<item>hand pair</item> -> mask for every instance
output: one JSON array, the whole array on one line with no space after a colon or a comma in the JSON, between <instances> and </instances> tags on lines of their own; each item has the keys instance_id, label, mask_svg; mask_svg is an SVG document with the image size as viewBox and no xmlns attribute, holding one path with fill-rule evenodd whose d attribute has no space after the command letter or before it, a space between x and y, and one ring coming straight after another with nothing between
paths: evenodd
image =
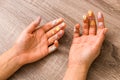
<instances>
[{"instance_id":1,"label":"hand pair","mask_svg":"<svg viewBox=\"0 0 120 80\"><path fill-rule=\"evenodd\" d=\"M60 18L53 21L49 22L44 25L39 27L39 26L41 19L39 16L38 18L29 25L22 33L15 43L15 44L12 49L13 49L18 53L17 55L19 56L21 65L22 64L25 64L33 62L38 60L44 57L53 51L58 48L58 40L63 36L66 25L63 18ZM80 36L80 26L78 23L74 28L74 35L72 44L69 55L69 66L74 65L79 65L84 64L89 66L93 61L99 54L100 49L102 45L102 43L105 37L106 31L107 33L107 28L105 28L103 15L99 11L98 16L98 20L97 18L98 24L98 28L95 20L95 16L93 12L91 11L89 11L88 14L83 17L83 24L82 29L82 33Z\"/></svg>"}]
</instances>

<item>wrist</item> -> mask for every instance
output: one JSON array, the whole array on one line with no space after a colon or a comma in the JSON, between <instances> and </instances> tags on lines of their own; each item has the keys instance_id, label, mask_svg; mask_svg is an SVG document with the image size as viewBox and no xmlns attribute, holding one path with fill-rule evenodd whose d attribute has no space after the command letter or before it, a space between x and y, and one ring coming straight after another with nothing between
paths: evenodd
<instances>
[{"instance_id":1,"label":"wrist","mask_svg":"<svg viewBox=\"0 0 120 80\"><path fill-rule=\"evenodd\" d=\"M83 64L68 64L68 69L81 70L84 72L87 72L89 68L89 65Z\"/></svg>"},{"instance_id":2,"label":"wrist","mask_svg":"<svg viewBox=\"0 0 120 80\"><path fill-rule=\"evenodd\" d=\"M18 57L17 50L16 52L14 48L12 48L10 49L4 53L0 56L0 68L1 66L0 71L0 80L4 80L11 76L11 75L19 69L22 65L19 60L19 55Z\"/></svg>"},{"instance_id":3,"label":"wrist","mask_svg":"<svg viewBox=\"0 0 120 80\"><path fill-rule=\"evenodd\" d=\"M22 62L21 64L19 54L16 48L14 47L13 47L11 48L7 51L4 53L3 52L2 58L3 58L10 61L14 61L14 64L15 62L17 66L18 64L18 67L22 66Z\"/></svg>"},{"instance_id":4,"label":"wrist","mask_svg":"<svg viewBox=\"0 0 120 80\"><path fill-rule=\"evenodd\" d=\"M89 67L87 65L83 64L79 65L81 64L77 65L79 64L68 64L68 66L65 76L63 80L86 80L86 78L88 71Z\"/></svg>"},{"instance_id":5,"label":"wrist","mask_svg":"<svg viewBox=\"0 0 120 80\"><path fill-rule=\"evenodd\" d=\"M85 67L85 69L89 69L89 68L91 64L81 61L77 62L79 61L73 61L69 60L68 64L68 68L75 68L73 67L81 69L80 68L81 66L84 70Z\"/></svg>"}]
</instances>

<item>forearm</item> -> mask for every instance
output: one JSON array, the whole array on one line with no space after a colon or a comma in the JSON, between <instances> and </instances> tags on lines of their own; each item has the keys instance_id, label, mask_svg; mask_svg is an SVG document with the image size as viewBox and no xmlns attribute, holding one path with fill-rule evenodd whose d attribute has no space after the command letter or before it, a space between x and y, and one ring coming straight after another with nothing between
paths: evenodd
<instances>
[{"instance_id":1,"label":"forearm","mask_svg":"<svg viewBox=\"0 0 120 80\"><path fill-rule=\"evenodd\" d=\"M88 67L84 65L76 66L72 65L74 66L68 66L68 67L63 80L86 80L87 73L88 71Z\"/></svg>"},{"instance_id":2,"label":"forearm","mask_svg":"<svg viewBox=\"0 0 120 80\"><path fill-rule=\"evenodd\" d=\"M13 49L11 49L1 55L0 56L0 80L5 80L9 77L21 67L21 64L19 62L19 57L17 55L16 51Z\"/></svg>"}]
</instances>

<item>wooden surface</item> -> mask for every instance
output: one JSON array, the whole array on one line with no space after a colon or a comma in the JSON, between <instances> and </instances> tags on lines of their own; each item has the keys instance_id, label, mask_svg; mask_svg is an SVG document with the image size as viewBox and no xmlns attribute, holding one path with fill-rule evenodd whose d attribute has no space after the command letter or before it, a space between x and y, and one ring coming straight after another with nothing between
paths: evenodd
<instances>
[{"instance_id":1,"label":"wooden surface","mask_svg":"<svg viewBox=\"0 0 120 80\"><path fill-rule=\"evenodd\" d=\"M26 26L38 16L40 15L43 19L41 24L43 24L56 18L62 17L66 19L65 20L67 24L67 28L64 36L60 41L60 46L58 50L41 60L35 63L29 64L24 66L20 69L12 76L8 79L11 80L62 80L63 77L67 66L68 56L69 50L71 43L72 39L73 27L76 23L81 23L82 19L82 15L86 14L88 10L93 10L97 14L98 10L104 13L106 26L107 27L109 28L109 32L107 34L106 39L103 45L101 52L101 54L92 65L89 71L88 75L87 80L120 80L120 0L0 0L0 53L4 52L5 51L11 47L16 39L19 35L26 27Z\"/></svg>"}]
</instances>

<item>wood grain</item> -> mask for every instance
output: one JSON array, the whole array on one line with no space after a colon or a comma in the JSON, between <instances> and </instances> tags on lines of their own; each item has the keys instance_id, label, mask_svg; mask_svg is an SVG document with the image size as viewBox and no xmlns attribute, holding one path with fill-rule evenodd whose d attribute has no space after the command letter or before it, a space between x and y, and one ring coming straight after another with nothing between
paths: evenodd
<instances>
[{"instance_id":1,"label":"wood grain","mask_svg":"<svg viewBox=\"0 0 120 80\"><path fill-rule=\"evenodd\" d=\"M89 71L88 75L87 80L120 80L120 29L120 1L118 0L0 0L0 53L1 53L5 51L11 47L16 39L19 35L26 27L26 26L38 16L40 15L42 17L42 21L41 25L56 18L62 17L66 19L65 20L67 24L67 28L64 36L60 41L60 46L58 50L41 60L37 62L30 64L24 66L20 69L12 76L8 79L11 80L62 80L65 71L67 66L68 56L69 50L71 43L72 39L73 27L76 23L80 23L81 25L82 19L82 15L86 14L88 10L92 10L96 12L96 16L98 11L102 11L105 16L105 20L106 26L107 27L109 28L109 32L107 34L106 39L101 50L101 54L92 65Z\"/></svg>"}]
</instances>

